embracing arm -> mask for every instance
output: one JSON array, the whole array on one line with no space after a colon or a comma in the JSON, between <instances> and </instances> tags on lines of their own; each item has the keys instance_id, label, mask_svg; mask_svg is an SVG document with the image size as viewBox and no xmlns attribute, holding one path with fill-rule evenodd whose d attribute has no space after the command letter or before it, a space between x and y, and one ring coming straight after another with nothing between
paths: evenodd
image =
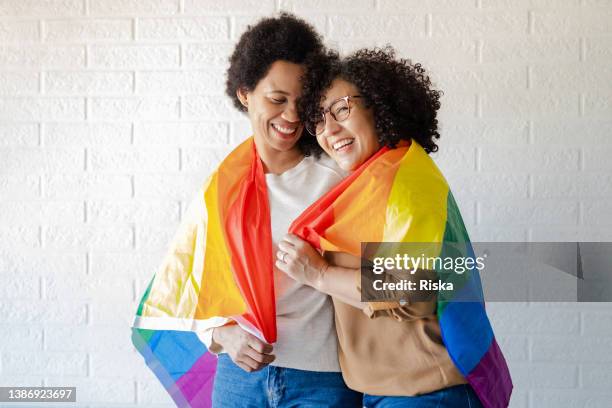
<instances>
[{"instance_id":1,"label":"embracing arm","mask_svg":"<svg viewBox=\"0 0 612 408\"><path fill-rule=\"evenodd\" d=\"M396 301L370 302L362 302L360 290L360 267L349 267L333 265L338 261L347 265L359 265L360 260L355 261L355 257L345 254L335 253L331 254L332 263L328 262L321 254L308 243L294 235L288 233L279 244L276 263L277 268L298 282L308 285L345 303L360 309L367 315L372 318L383 316L389 316L399 321L416 319L435 313L435 299L424 302L411 302L408 295L406 304L401 304ZM393 276L389 275L389 279L394 280Z\"/></svg>"},{"instance_id":2,"label":"embracing arm","mask_svg":"<svg viewBox=\"0 0 612 408\"><path fill-rule=\"evenodd\" d=\"M292 234L288 234L279 244L279 249L275 266L295 280L334 297L343 302L360 309L367 307L367 303L361 301L361 295L357 285L361 269L332 265L315 249L311 245Z\"/></svg>"}]
</instances>

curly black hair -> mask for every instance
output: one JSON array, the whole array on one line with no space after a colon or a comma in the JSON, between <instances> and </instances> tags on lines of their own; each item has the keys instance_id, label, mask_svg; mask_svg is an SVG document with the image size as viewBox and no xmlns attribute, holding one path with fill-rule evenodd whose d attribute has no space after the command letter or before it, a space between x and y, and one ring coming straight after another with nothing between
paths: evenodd
<instances>
[{"instance_id":1,"label":"curly black hair","mask_svg":"<svg viewBox=\"0 0 612 408\"><path fill-rule=\"evenodd\" d=\"M260 20L254 25L248 26L246 31L242 34L229 60L230 65L226 73L226 93L233 101L235 107L241 111L246 111L237 96L236 91L241 88L249 91L254 89L258 83L267 73L271 65L278 60L282 60L298 64L304 64L308 57L323 53L325 49L322 38L309 23L289 13L283 12L277 17L267 17ZM309 155L318 143L304 133L298 142L298 146L305 155Z\"/></svg>"},{"instance_id":2,"label":"curly black hair","mask_svg":"<svg viewBox=\"0 0 612 408\"><path fill-rule=\"evenodd\" d=\"M435 140L439 138L437 115L439 109L442 92L432 88L432 84L423 67L406 59L396 58L395 51L390 45L383 48L361 49L345 58L340 58L336 52L332 51L309 58L299 105L299 113L303 123L312 123L312 119L319 116L322 111L320 104L326 91L330 88L333 80L339 78L351 83L357 87L366 107L372 108L379 142L381 146L396 147L399 141L412 139L418 142L428 154L439 150ZM309 152L318 156L322 150L316 146L310 145Z\"/></svg>"}]
</instances>

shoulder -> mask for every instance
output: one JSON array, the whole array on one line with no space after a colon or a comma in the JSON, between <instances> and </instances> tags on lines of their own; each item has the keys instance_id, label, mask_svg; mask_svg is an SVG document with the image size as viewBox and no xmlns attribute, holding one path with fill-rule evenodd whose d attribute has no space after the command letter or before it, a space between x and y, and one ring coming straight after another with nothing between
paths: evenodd
<instances>
[{"instance_id":1,"label":"shoulder","mask_svg":"<svg viewBox=\"0 0 612 408\"><path fill-rule=\"evenodd\" d=\"M334 160L324 153L322 153L319 158L315 158L314 156L310 156L305 159L311 161L310 165L314 171L318 172L322 174L326 174L332 177L338 178L338 180L342 180L350 173L344 170L343 170L338 166Z\"/></svg>"}]
</instances>

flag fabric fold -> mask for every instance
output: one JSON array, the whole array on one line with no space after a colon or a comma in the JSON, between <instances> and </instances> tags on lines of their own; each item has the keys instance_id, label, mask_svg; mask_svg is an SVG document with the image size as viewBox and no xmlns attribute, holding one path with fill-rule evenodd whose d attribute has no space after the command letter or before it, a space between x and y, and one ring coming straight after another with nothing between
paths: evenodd
<instances>
[{"instance_id":1,"label":"flag fabric fold","mask_svg":"<svg viewBox=\"0 0 612 408\"><path fill-rule=\"evenodd\" d=\"M419 144L412 140L409 146L401 145L394 149L382 148L347 178L306 210L292 224L290 231L322 250L345 252L360 257L362 242L426 243L437 252L427 255L453 258L474 256L470 240L457 205L445 179L433 161ZM500 408L508 406L513 385L506 362L496 341L486 313L478 270L474 269L465 274L435 272L443 282L453 282L455 289L448 295L439 290L437 298L437 312L444 343L453 362L472 387L486 408Z\"/></svg>"},{"instance_id":2,"label":"flag fabric fold","mask_svg":"<svg viewBox=\"0 0 612 408\"><path fill-rule=\"evenodd\" d=\"M198 197L188 210L161 266L150 282L140 302L132 328L132 341L147 363L179 407L211 407L211 397L217 357L208 351L195 332L220 325L230 318L258 337L270 343L276 342L276 317L273 274L273 258L269 206L263 166L255 148L253 138L249 138L229 154L205 183Z\"/></svg>"}]
</instances>

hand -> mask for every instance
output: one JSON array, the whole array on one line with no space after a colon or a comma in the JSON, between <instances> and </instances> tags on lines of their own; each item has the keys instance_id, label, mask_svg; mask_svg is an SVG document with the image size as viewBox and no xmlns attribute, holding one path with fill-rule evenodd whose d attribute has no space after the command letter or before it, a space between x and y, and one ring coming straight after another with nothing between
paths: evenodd
<instances>
[{"instance_id":1,"label":"hand","mask_svg":"<svg viewBox=\"0 0 612 408\"><path fill-rule=\"evenodd\" d=\"M329 265L319 252L307 242L292 234L287 234L279 244L276 263L277 268L298 282L317 288L319 286Z\"/></svg>"},{"instance_id":2,"label":"hand","mask_svg":"<svg viewBox=\"0 0 612 408\"><path fill-rule=\"evenodd\" d=\"M260 370L274 361L275 357L272 353L273 347L247 332L239 326L235 324L215 328L212 334L213 342L221 345L228 354L234 363L247 372Z\"/></svg>"}]
</instances>

